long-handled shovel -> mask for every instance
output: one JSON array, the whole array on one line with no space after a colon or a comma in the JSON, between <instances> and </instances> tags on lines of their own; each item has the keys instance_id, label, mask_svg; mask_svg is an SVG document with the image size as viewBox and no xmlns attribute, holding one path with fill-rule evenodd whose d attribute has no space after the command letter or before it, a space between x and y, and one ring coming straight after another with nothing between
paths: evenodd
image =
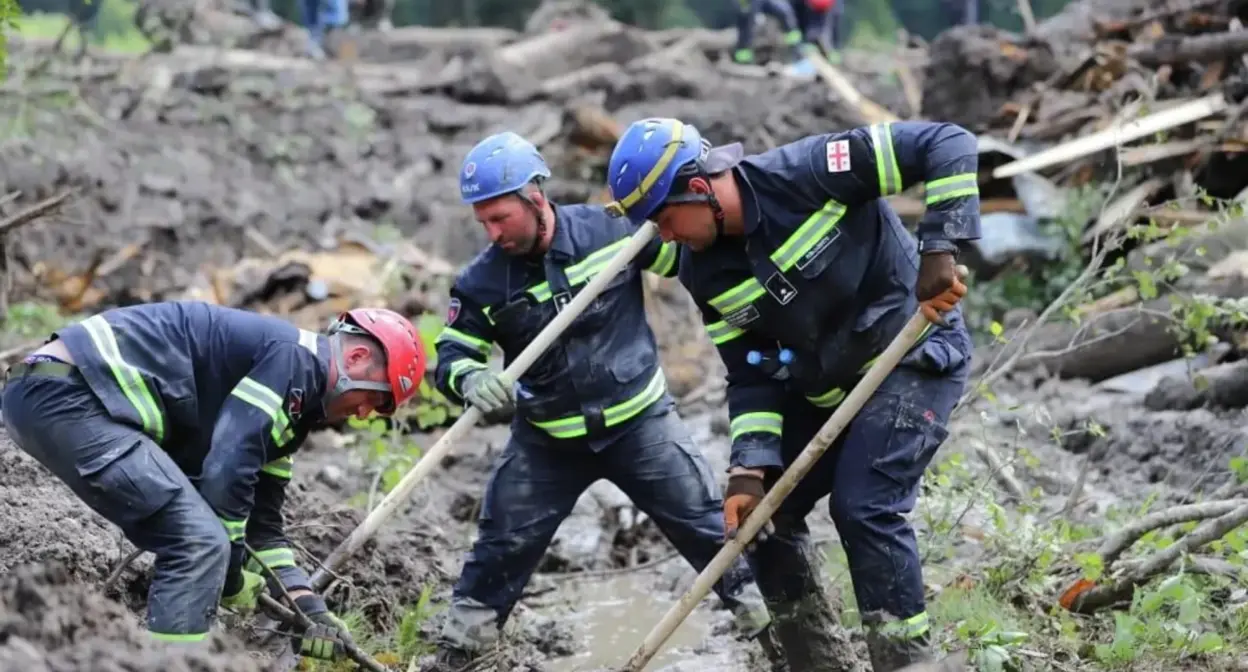
<instances>
[{"instance_id":1,"label":"long-handled shovel","mask_svg":"<svg viewBox=\"0 0 1248 672\"><path fill-rule=\"evenodd\" d=\"M377 507L370 511L365 519L331 554L314 573L310 580L315 591L323 591L346 561L365 544L408 497L417 484L434 469L457 441L477 423L481 412L470 406L463 414L411 469ZM548 348L602 291L611 280L640 253L656 234L658 228L651 222L646 222L611 260L537 336L501 374L506 382L516 381Z\"/></svg>"},{"instance_id":2,"label":"long-handled shovel","mask_svg":"<svg viewBox=\"0 0 1248 672\"><path fill-rule=\"evenodd\" d=\"M728 541L702 571L693 584L677 603L673 605L647 635L620 672L640 672L740 555L795 487L817 462L920 337L927 325L927 320L921 312L916 312L833 414L741 525L734 539Z\"/></svg>"}]
</instances>

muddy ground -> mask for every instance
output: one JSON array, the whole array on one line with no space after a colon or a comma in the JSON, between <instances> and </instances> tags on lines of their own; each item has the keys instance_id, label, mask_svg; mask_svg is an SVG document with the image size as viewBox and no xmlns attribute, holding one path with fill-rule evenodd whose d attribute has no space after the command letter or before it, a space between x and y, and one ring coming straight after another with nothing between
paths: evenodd
<instances>
[{"instance_id":1,"label":"muddy ground","mask_svg":"<svg viewBox=\"0 0 1248 672\"><path fill-rule=\"evenodd\" d=\"M1048 506L1061 507L1074 486L1086 455L1093 456L1078 509L1095 518L1109 507L1157 495L1161 502L1182 500L1226 482L1226 460L1245 451L1245 411L1148 412L1141 405L1143 391L1112 392L1071 381L1001 385L995 404L981 400L960 412L939 460L964 455L985 500L1006 501L974 457L974 444L989 445L1013 467L1025 488L1039 487ZM34 462L5 440L0 446L0 564L0 670L38 669L17 661L40 660L51 670L101 670L89 661L110 660L123 670L245 670L243 643L222 636L218 653L174 664L142 644L140 620L151 556L143 556L122 575L110 600L98 588L132 547ZM510 625L507 645L490 669L570 671L621 663L695 575L614 487L602 481L587 492L560 531ZM499 453L507 435L502 427L476 429L347 570L347 579L328 596L339 610L362 613L371 627L390 633L427 589L434 599L421 631L431 633L474 533L473 518L493 456ZM360 521L369 496L376 498L377 464L365 463L365 450L343 434L317 434L298 455L287 519L305 564L324 556ZM728 613L707 599L652 667L670 671L761 669L756 651L728 637ZM681 410L715 471L722 474L728 449L721 412L708 412L718 396L714 384L693 394ZM981 551L975 529L987 523L978 505L960 519L950 557L927 564L933 591L972 568ZM1049 438L1053 426L1075 431L1091 418L1105 427L1104 439L1070 441L1061 449ZM835 551L835 532L824 510L816 510L813 532L824 550ZM936 505L923 498L916 512L921 538L929 538L923 515ZM255 632L231 630L256 648ZM423 446L433 443L437 434L412 437ZM1027 466L1015 457L1025 450L1036 459ZM379 651L394 648L374 641Z\"/></svg>"}]
</instances>

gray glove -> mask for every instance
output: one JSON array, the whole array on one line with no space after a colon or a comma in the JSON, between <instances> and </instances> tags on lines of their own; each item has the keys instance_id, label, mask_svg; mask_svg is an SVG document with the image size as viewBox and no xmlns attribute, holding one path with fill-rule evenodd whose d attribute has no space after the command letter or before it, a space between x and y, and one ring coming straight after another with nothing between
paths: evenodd
<instances>
[{"instance_id":1,"label":"gray glove","mask_svg":"<svg viewBox=\"0 0 1248 672\"><path fill-rule=\"evenodd\" d=\"M482 370L468 375L464 382L464 399L487 416L496 416L510 414L514 409L514 392L512 386L503 381L498 374L487 370Z\"/></svg>"}]
</instances>

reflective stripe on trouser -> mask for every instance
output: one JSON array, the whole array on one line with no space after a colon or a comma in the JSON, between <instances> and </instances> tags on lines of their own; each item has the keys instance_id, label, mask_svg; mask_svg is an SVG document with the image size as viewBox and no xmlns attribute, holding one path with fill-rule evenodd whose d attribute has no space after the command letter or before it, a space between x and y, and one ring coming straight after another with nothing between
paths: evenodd
<instances>
[{"instance_id":1,"label":"reflective stripe on trouser","mask_svg":"<svg viewBox=\"0 0 1248 672\"><path fill-rule=\"evenodd\" d=\"M813 624L790 637L799 641L824 642L825 647L836 648L818 629L819 618L810 615L822 607L807 603L819 568L804 555L805 518L819 499L829 495L829 509L846 553L859 609L866 624L899 623L889 627L890 635L914 635L910 641L921 645L926 611L921 565L914 533L904 514L913 509L921 476L948 432L943 428L966 383L969 358L948 359L947 369L936 371L904 364L893 371L828 451L781 505L775 517L777 532L751 556L760 585L779 624L791 604L799 624ZM782 456L786 466L792 463L831 414L831 410L812 407L806 399L794 394L785 399ZM794 669L839 670L837 665L816 662L818 658L836 653L808 649L811 660L789 658ZM946 349L949 340L930 338L924 349ZM882 642L883 629L871 629Z\"/></svg>"},{"instance_id":2,"label":"reflective stripe on trouser","mask_svg":"<svg viewBox=\"0 0 1248 672\"><path fill-rule=\"evenodd\" d=\"M662 368L657 368L654 374L644 389L629 399L606 408L603 412L603 424L609 428L623 423L637 416L663 397L667 390L665 376ZM528 421L557 439L566 439L587 436L588 426L585 416L577 415L548 421Z\"/></svg>"},{"instance_id":3,"label":"reflective stripe on trouser","mask_svg":"<svg viewBox=\"0 0 1248 672\"><path fill-rule=\"evenodd\" d=\"M700 571L722 547L724 532L722 500L707 462L693 445L687 430L674 411L637 419L617 439L598 452L567 449L533 432L514 434L493 470L483 498L477 537L453 592L452 603L441 636L444 643L471 652L489 645L509 615L561 523L572 512L581 494L595 481L605 478L619 487L659 528L689 563ZM747 565L739 559L714 587L714 591L737 616L741 628L760 618L757 595L746 585L751 581Z\"/></svg>"},{"instance_id":4,"label":"reflective stripe on trouser","mask_svg":"<svg viewBox=\"0 0 1248 672\"><path fill-rule=\"evenodd\" d=\"M203 639L212 624L231 552L226 533L213 511L169 456L138 428L115 422L78 374L70 378L52 378L33 375L10 381L3 393L4 420L13 441L66 484L89 507L120 528L134 545L155 554L155 573L149 589L147 624L154 637L165 641L184 642Z\"/></svg>"}]
</instances>

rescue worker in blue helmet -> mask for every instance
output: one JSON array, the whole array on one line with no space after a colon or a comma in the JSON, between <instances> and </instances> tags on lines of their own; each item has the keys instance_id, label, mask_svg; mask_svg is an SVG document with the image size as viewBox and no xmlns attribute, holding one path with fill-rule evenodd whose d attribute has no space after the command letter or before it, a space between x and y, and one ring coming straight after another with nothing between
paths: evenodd
<instances>
[{"instance_id":1,"label":"rescue worker in blue helmet","mask_svg":"<svg viewBox=\"0 0 1248 672\"><path fill-rule=\"evenodd\" d=\"M66 484L85 504L117 526L138 548L155 553L155 572L148 594L147 627L153 639L180 647L204 643L219 604L242 614L254 610L263 589L280 598L283 586L314 624L292 640L296 651L308 657L338 660L351 638L346 626L314 591L285 534L282 514L286 485L292 478L293 456L311 430L355 416L388 415L416 394L427 364L419 335L407 319L387 309L355 309L340 315L323 335L300 329L278 318L199 302L165 302L112 309L56 331L47 343L7 370L3 399L4 424L12 441Z\"/></svg>"},{"instance_id":2,"label":"rescue worker in blue helmet","mask_svg":"<svg viewBox=\"0 0 1248 672\"><path fill-rule=\"evenodd\" d=\"M630 124L617 143L607 167L613 211L625 212L632 221L655 220L665 240L683 244L679 277L700 307L704 323L726 366L732 452L725 501L726 525L734 532L913 314L920 308L931 322L923 336L772 518L775 530L750 553L754 573L773 613L773 629L794 671L845 670L850 661L835 659L836 639L825 626L835 618L816 579L819 569L809 561L806 517L825 494L847 558L875 672L888 672L928 658L929 627L915 533L904 515L913 508L921 475L947 434L946 424L967 380L973 346L957 304L967 290L954 271L960 242L980 237L976 139L968 131L948 123L898 122L812 136L748 157L739 143L713 148L693 126L676 119L652 118ZM884 198L917 183L925 184L926 209L914 240Z\"/></svg>"},{"instance_id":3,"label":"rescue worker in blue helmet","mask_svg":"<svg viewBox=\"0 0 1248 672\"><path fill-rule=\"evenodd\" d=\"M512 131L486 137L465 156L460 172L461 195L488 234L491 244L463 269L453 284L445 326L437 340L436 386L449 398L476 406L488 419L511 419L511 436L490 477L482 501L477 538L465 560L429 670L458 670L494 644L559 526L591 483L607 478L631 498L694 567L701 570L721 548L725 531L721 500L708 465L674 408L644 309L642 271L674 277L679 250L655 238L605 289L516 383L505 381L487 363L495 344L509 364L627 242L638 228L624 218L611 218L597 205L555 205L547 197L542 184L552 173L534 145ZM748 638L762 633L770 617L744 559L727 571L714 590L733 613L739 634Z\"/></svg>"}]
</instances>

